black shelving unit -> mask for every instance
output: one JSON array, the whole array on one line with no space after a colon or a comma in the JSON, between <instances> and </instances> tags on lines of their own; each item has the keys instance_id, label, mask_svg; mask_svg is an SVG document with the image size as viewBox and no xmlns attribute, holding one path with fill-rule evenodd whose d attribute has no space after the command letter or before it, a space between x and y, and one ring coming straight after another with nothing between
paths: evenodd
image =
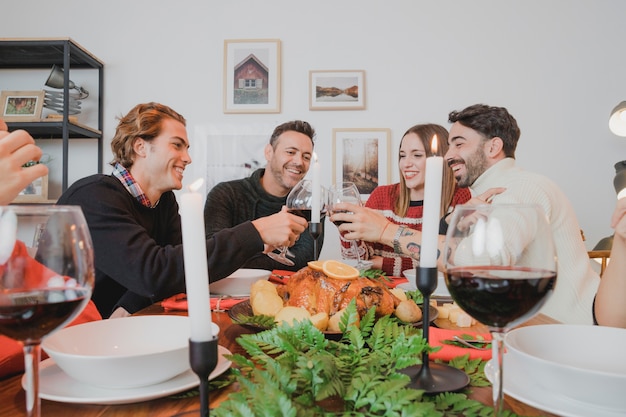
<instances>
[{"instance_id":1,"label":"black shelving unit","mask_svg":"<svg viewBox=\"0 0 626 417\"><path fill-rule=\"evenodd\" d=\"M98 141L98 172L102 173L103 159L103 76L104 64L96 57L70 38L47 38L43 39L7 38L0 38L0 69L51 69L54 64L64 69L64 85L63 92L64 102L62 118L57 121L6 122L10 130L23 129L27 131L36 139L62 139L62 192L68 188L68 176L69 140L74 139L93 139ZM71 69L93 69L98 71L98 103L97 107L98 121L97 129L78 123L74 123L69 120L69 82Z\"/></svg>"}]
</instances>

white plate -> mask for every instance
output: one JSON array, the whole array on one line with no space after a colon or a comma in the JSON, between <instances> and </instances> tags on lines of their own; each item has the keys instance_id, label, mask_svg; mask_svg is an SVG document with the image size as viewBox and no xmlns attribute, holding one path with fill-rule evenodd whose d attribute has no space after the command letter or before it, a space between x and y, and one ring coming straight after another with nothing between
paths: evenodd
<instances>
[{"instance_id":1,"label":"white plate","mask_svg":"<svg viewBox=\"0 0 626 417\"><path fill-rule=\"evenodd\" d=\"M47 400L70 403L93 404L124 404L145 401L178 393L192 388L200 384L198 377L193 371L189 370L169 380L157 384L135 388L115 389L109 389L92 386L73 379L63 372L52 359L46 359L40 365L40 397ZM222 346L218 346L218 364L210 375L210 379L214 379L230 368L232 362L223 356L230 355L230 351ZM25 387L25 375L22 379L22 387Z\"/></svg>"},{"instance_id":2,"label":"white plate","mask_svg":"<svg viewBox=\"0 0 626 417\"><path fill-rule=\"evenodd\" d=\"M626 410L609 409L599 404L592 404L574 400L556 393L550 392L536 385L528 378L524 369L520 365L515 362L507 361L507 355L504 355L504 392L514 398L536 408L565 417L622 417L626 414ZM493 383L493 378L495 371L495 365L494 360L490 360L484 368L485 374L489 381Z\"/></svg>"}]
</instances>

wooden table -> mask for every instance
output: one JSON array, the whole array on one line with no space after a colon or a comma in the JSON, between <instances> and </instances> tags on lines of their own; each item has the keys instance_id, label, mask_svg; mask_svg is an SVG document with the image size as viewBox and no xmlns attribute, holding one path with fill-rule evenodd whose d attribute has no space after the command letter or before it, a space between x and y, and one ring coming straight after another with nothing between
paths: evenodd
<instances>
[{"instance_id":1,"label":"wooden table","mask_svg":"<svg viewBox=\"0 0 626 417\"><path fill-rule=\"evenodd\" d=\"M199 409L199 396L189 398L177 399L167 397L138 403L119 405L90 405L62 403L52 401L42 400L42 417L65 417L69 416L96 417L112 416L117 417L170 417L180 412ZM25 415L25 396L21 386L21 374L4 380L0 380L0 417L16 417ZM220 328L219 344L227 348L233 353L244 353L244 351L235 341L238 336L253 332L248 329L239 325L233 324L227 313L213 313L213 319ZM505 396L506 408L513 411L519 415L532 416L552 416L509 397ZM473 387L470 397L486 404L491 404L491 388L483 387ZM230 392L236 389L236 383L215 392L210 392L210 406L215 406L224 400ZM174 314L187 315L184 313L164 312L159 303L155 304L138 314ZM524 325L531 325L556 323L547 316L539 315ZM434 321L438 327L447 328L456 328L446 319ZM470 328L463 329L469 331L486 332L487 328L479 324Z\"/></svg>"}]
</instances>

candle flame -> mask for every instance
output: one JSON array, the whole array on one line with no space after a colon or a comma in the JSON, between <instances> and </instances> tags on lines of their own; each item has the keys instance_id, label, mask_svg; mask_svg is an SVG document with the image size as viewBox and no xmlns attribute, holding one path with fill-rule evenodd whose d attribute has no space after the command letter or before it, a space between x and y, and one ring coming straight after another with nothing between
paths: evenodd
<instances>
[{"instance_id":1,"label":"candle flame","mask_svg":"<svg viewBox=\"0 0 626 417\"><path fill-rule=\"evenodd\" d=\"M204 179L202 178L198 178L192 183L188 186L189 191L194 192L198 191L201 187L203 185Z\"/></svg>"},{"instance_id":2,"label":"candle flame","mask_svg":"<svg viewBox=\"0 0 626 417\"><path fill-rule=\"evenodd\" d=\"M433 136L431 142L431 151L432 155L436 155L438 150L438 139L436 134L434 135Z\"/></svg>"}]
</instances>

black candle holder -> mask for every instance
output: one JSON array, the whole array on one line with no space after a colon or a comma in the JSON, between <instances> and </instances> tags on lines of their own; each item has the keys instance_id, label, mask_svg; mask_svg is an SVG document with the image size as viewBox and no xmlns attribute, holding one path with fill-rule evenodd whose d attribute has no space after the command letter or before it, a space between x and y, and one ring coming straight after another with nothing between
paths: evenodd
<instances>
[{"instance_id":1,"label":"black candle holder","mask_svg":"<svg viewBox=\"0 0 626 417\"><path fill-rule=\"evenodd\" d=\"M213 340L199 342L189 339L189 356L191 369L198 375L200 382L199 390L201 403L199 414L202 417L208 417L210 413L209 402L209 377L211 373L216 367L218 360L218 338L215 336Z\"/></svg>"},{"instance_id":2,"label":"black candle holder","mask_svg":"<svg viewBox=\"0 0 626 417\"><path fill-rule=\"evenodd\" d=\"M469 383L469 377L465 372L447 365L436 363L430 363L428 351L422 353L422 365L405 368L401 372L409 376L411 380L409 387L422 390L430 394L458 391L466 387ZM423 296L423 336L427 343L429 342L430 314L429 313L431 295L437 287L437 268L428 268L416 267L416 286Z\"/></svg>"},{"instance_id":3,"label":"black candle holder","mask_svg":"<svg viewBox=\"0 0 626 417\"><path fill-rule=\"evenodd\" d=\"M309 222L309 231L310 233L313 238L313 258L314 260L318 260L319 253L318 244L318 239L321 234L322 230L322 223L320 222L315 223Z\"/></svg>"}]
</instances>

